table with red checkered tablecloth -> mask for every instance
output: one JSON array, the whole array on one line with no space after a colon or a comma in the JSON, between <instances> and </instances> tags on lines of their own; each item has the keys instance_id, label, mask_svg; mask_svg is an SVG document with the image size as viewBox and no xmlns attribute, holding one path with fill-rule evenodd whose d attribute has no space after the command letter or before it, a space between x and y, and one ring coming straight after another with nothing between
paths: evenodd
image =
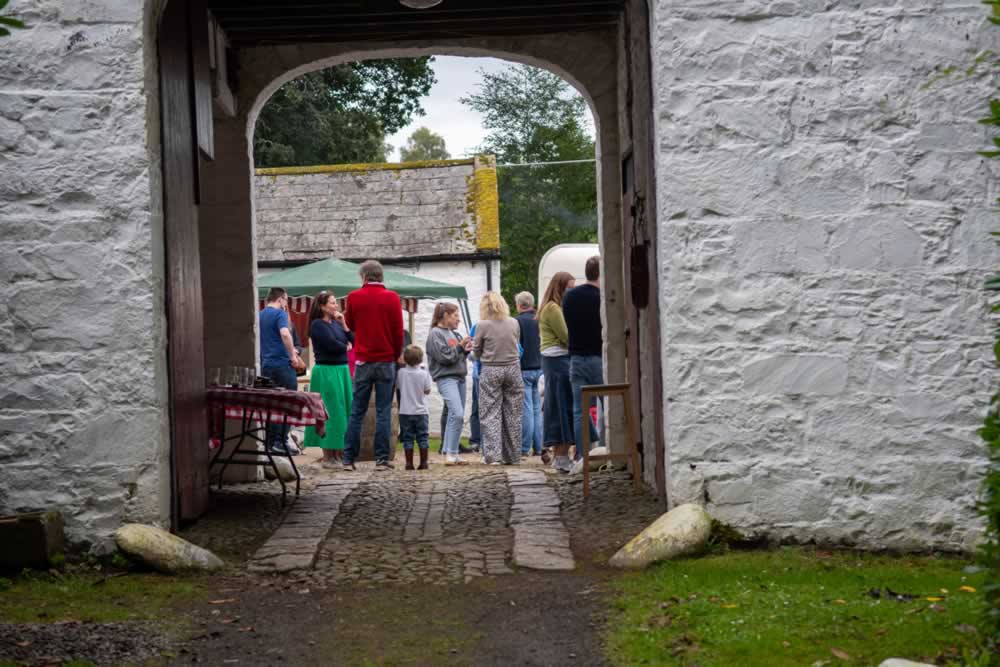
<instances>
[{"instance_id":1,"label":"table with red checkered tablecloth","mask_svg":"<svg viewBox=\"0 0 1000 667\"><path fill-rule=\"evenodd\" d=\"M281 454L273 453L266 448L266 432L269 425L296 426L314 426L319 435L324 435L328 414L320 394L277 389L213 387L205 391L210 423L210 447L218 449L211 463L223 465L219 473L219 485L221 489L224 469L230 464L243 465L271 465L282 487L284 501L287 490L272 457ZM240 433L225 438L225 419L239 420L241 424ZM242 449L242 445L246 439L265 445L264 451ZM301 477L290 454L286 452L284 456L288 458L296 475L296 496L299 492ZM229 440L238 440L236 447L227 455L223 456L223 443ZM250 456L250 460L242 459L242 455Z\"/></svg>"}]
</instances>

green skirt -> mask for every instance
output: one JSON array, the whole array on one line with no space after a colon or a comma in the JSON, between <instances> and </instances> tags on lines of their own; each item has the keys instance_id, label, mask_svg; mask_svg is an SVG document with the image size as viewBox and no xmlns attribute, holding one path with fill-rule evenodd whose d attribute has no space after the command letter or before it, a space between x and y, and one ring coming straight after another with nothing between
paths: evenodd
<instances>
[{"instance_id":1,"label":"green skirt","mask_svg":"<svg viewBox=\"0 0 1000 667\"><path fill-rule=\"evenodd\" d=\"M312 370L309 386L311 391L321 395L328 414L328 420L325 425L325 436L320 438L314 427L305 427L305 447L320 447L324 449L343 450L346 431L351 410L353 389L348 365L316 365Z\"/></svg>"}]
</instances>

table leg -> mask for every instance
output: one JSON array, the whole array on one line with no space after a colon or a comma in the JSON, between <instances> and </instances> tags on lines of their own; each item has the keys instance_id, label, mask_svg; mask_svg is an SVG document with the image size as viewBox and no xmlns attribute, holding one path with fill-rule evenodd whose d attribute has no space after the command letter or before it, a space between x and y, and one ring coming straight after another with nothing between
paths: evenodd
<instances>
[{"instance_id":1,"label":"table leg","mask_svg":"<svg viewBox=\"0 0 1000 667\"><path fill-rule=\"evenodd\" d=\"M281 485L282 489L282 506L284 506L286 502L287 490L285 483L281 476L276 464L273 459L272 452L265 441L265 452L271 465L276 477ZM267 414L265 429L265 433L271 424L271 414L269 410L265 413ZM283 419L287 423L287 414Z\"/></svg>"},{"instance_id":2,"label":"table leg","mask_svg":"<svg viewBox=\"0 0 1000 667\"><path fill-rule=\"evenodd\" d=\"M591 421L589 408L590 402L590 397L586 391L581 390L581 416L582 422L580 426L582 428L583 450L582 456L583 466L583 496L585 500L589 497L589 462L590 438L590 431Z\"/></svg>"}]
</instances>

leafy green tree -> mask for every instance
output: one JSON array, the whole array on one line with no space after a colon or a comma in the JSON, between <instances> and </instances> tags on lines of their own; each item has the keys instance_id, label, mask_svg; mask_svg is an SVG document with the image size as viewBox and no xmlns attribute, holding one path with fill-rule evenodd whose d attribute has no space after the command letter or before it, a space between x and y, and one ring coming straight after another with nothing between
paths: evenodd
<instances>
[{"instance_id":1,"label":"leafy green tree","mask_svg":"<svg viewBox=\"0 0 1000 667\"><path fill-rule=\"evenodd\" d=\"M553 73L525 65L512 65L496 73L482 72L483 79L478 91L460 101L481 114L488 133L478 151L495 154L499 165L532 165L498 167L498 184L500 204L501 268L504 295L510 303L517 292L527 290L536 294L545 288L537 285L538 264L545 252L558 243L597 242L597 197L594 141L586 123L588 109L584 100L562 79ZM537 164L576 160L588 161L575 164Z\"/></svg>"},{"instance_id":2,"label":"leafy green tree","mask_svg":"<svg viewBox=\"0 0 1000 667\"><path fill-rule=\"evenodd\" d=\"M298 166L345 163L385 161L390 148L384 139L409 124L414 116L423 115L420 99L428 94L435 80L430 57L361 61L316 71L287 82L267 101L258 118L254 136L254 159L257 167Z\"/></svg>"},{"instance_id":3,"label":"leafy green tree","mask_svg":"<svg viewBox=\"0 0 1000 667\"><path fill-rule=\"evenodd\" d=\"M429 160L443 160L451 157L447 150L444 138L425 127L420 127L411 134L406 145L400 149L401 162L409 162Z\"/></svg>"}]
</instances>

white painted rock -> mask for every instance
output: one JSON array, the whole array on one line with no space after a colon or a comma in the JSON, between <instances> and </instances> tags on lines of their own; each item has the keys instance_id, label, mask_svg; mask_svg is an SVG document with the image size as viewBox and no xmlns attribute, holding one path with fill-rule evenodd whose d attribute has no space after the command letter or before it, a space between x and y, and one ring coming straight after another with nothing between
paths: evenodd
<instances>
[{"instance_id":1,"label":"white painted rock","mask_svg":"<svg viewBox=\"0 0 1000 667\"><path fill-rule=\"evenodd\" d=\"M605 460L590 460L589 465L591 471L595 471L602 467L602 466L612 462ZM583 470L583 458L574 462L570 474L582 474ZM602 446L598 446L589 451L591 455L604 455L608 453L607 447Z\"/></svg>"},{"instance_id":2,"label":"white painted rock","mask_svg":"<svg viewBox=\"0 0 1000 667\"><path fill-rule=\"evenodd\" d=\"M609 566L623 568L643 568L651 563L697 552L703 549L709 537L711 529L711 518L701 506L694 504L685 504L674 508L660 517L624 546L610 559Z\"/></svg>"},{"instance_id":3,"label":"white painted rock","mask_svg":"<svg viewBox=\"0 0 1000 667\"><path fill-rule=\"evenodd\" d=\"M140 524L125 524L115 532L115 540L119 548L130 557L147 564L160 572L171 573L194 570L216 570L224 567L224 562L211 552L188 542L162 529L153 526Z\"/></svg>"},{"instance_id":4,"label":"white painted rock","mask_svg":"<svg viewBox=\"0 0 1000 667\"><path fill-rule=\"evenodd\" d=\"M880 663L879 667L935 667L927 663L921 663L899 658L891 658Z\"/></svg>"},{"instance_id":5,"label":"white painted rock","mask_svg":"<svg viewBox=\"0 0 1000 667\"><path fill-rule=\"evenodd\" d=\"M272 457L277 467L279 475L284 482L292 481L296 480L295 471L286 456L274 454ZM261 461L265 476L269 480L275 479L275 474L274 470L269 463L267 457L261 457L257 460Z\"/></svg>"}]
</instances>

